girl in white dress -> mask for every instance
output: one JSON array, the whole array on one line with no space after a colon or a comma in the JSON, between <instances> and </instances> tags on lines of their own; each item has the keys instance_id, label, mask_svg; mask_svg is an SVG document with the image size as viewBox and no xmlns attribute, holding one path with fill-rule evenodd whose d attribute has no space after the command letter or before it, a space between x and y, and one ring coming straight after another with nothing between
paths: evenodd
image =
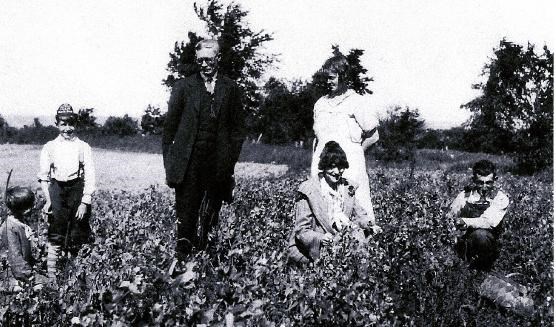
<instances>
[{"instance_id":1,"label":"girl in white dress","mask_svg":"<svg viewBox=\"0 0 556 327\"><path fill-rule=\"evenodd\" d=\"M353 90L348 88L345 81L348 64L345 56L336 53L332 58L328 59L323 66L323 71L327 76L330 90L329 94L322 97L314 104L314 124L313 128L316 136L311 168L311 176L318 176L318 161L325 144L329 141L336 141L345 152L349 163L349 168L345 171L343 176L359 185L355 195L362 207L366 210L371 222L376 223L370 195L369 179L367 174L364 154L364 150L378 140L378 119L376 113L372 110L368 100L368 96L360 95ZM379 227L375 225L378 232Z\"/></svg>"}]
</instances>

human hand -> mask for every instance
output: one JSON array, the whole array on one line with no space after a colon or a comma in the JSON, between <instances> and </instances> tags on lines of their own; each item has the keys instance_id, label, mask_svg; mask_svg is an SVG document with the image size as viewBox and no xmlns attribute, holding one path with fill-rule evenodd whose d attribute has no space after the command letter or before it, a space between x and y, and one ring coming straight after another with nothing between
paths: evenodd
<instances>
[{"instance_id":1,"label":"human hand","mask_svg":"<svg viewBox=\"0 0 556 327\"><path fill-rule=\"evenodd\" d=\"M323 243L321 244L327 245L331 244L333 240L333 235L329 233L325 233L321 241Z\"/></svg>"},{"instance_id":2,"label":"human hand","mask_svg":"<svg viewBox=\"0 0 556 327\"><path fill-rule=\"evenodd\" d=\"M455 224L456 230L457 230L461 231L466 229L467 227L466 223L461 218L457 218L459 219L456 219Z\"/></svg>"},{"instance_id":3,"label":"human hand","mask_svg":"<svg viewBox=\"0 0 556 327\"><path fill-rule=\"evenodd\" d=\"M76 211L76 216L77 220L82 220L85 215L87 211L87 205L85 203L81 203L78 208L77 213Z\"/></svg>"},{"instance_id":4,"label":"human hand","mask_svg":"<svg viewBox=\"0 0 556 327\"><path fill-rule=\"evenodd\" d=\"M51 208L52 207L51 202L49 199L46 199L46 201L42 209L42 212L45 214L50 214L52 213Z\"/></svg>"},{"instance_id":5,"label":"human hand","mask_svg":"<svg viewBox=\"0 0 556 327\"><path fill-rule=\"evenodd\" d=\"M373 225L371 226L370 227L370 228L374 234L377 234L382 232L383 231L381 227L377 225Z\"/></svg>"}]
</instances>

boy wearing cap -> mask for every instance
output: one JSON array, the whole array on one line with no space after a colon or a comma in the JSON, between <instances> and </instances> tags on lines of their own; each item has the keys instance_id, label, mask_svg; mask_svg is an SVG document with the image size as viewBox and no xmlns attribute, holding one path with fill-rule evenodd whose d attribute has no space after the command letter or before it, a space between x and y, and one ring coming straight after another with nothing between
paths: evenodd
<instances>
[{"instance_id":1,"label":"boy wearing cap","mask_svg":"<svg viewBox=\"0 0 556 327\"><path fill-rule=\"evenodd\" d=\"M59 137L45 144L40 154L40 169L38 177L47 202L42 210L49 215L48 241L49 239L47 265L50 278L55 278L57 257L60 250L69 251L74 256L83 244L89 242L91 235L89 220L91 213L91 198L95 188L95 173L90 145L76 137L75 128L77 116L69 104L63 104L57 109L56 124L59 130Z\"/></svg>"},{"instance_id":2,"label":"boy wearing cap","mask_svg":"<svg viewBox=\"0 0 556 327\"><path fill-rule=\"evenodd\" d=\"M455 220L455 226L464 234L457 238L456 249L459 256L470 262L473 267L483 270L490 270L498 254L498 247L497 240L502 228L502 222L510 202L508 196L503 192L495 187L495 182L497 178L495 165L490 160L482 160L474 163L473 170L472 183L461 192L452 203L448 216Z\"/></svg>"}]
</instances>

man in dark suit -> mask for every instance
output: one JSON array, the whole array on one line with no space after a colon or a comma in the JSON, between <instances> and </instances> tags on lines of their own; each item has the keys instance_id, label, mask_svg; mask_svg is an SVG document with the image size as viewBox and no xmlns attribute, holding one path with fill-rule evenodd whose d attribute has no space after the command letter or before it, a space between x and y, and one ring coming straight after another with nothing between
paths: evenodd
<instances>
[{"instance_id":1,"label":"man in dark suit","mask_svg":"<svg viewBox=\"0 0 556 327\"><path fill-rule=\"evenodd\" d=\"M244 111L241 104L241 95L238 85L231 79L218 73L219 46L216 40L202 40L196 46L196 59L201 71L178 81L173 86L168 106L168 112L165 120L162 145L163 149L163 157L167 183L170 187L175 188L177 224L177 234L176 257L182 260L195 248L205 249L208 233L218 223L218 216L222 201L231 202L234 183L234 168L239 156L244 136Z\"/></svg>"}]
</instances>

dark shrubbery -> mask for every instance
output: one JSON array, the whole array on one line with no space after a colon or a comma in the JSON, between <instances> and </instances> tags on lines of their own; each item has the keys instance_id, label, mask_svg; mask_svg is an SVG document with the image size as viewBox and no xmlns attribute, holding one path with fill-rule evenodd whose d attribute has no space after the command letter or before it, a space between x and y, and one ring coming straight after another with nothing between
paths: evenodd
<instances>
[{"instance_id":1,"label":"dark shrubbery","mask_svg":"<svg viewBox=\"0 0 556 327\"><path fill-rule=\"evenodd\" d=\"M372 150L376 158L385 161L401 161L406 160L411 161L415 161L415 150L417 146L417 141L424 132L424 122L420 117L418 109L402 108L398 106L388 111L387 117L381 120L378 128L380 137L379 141Z\"/></svg>"},{"instance_id":2,"label":"dark shrubbery","mask_svg":"<svg viewBox=\"0 0 556 327\"><path fill-rule=\"evenodd\" d=\"M128 136L137 134L139 130L138 124L137 120L134 119L126 114L122 117L116 117L112 116L108 117L103 126L102 130L104 134L111 134L121 136Z\"/></svg>"}]
</instances>

